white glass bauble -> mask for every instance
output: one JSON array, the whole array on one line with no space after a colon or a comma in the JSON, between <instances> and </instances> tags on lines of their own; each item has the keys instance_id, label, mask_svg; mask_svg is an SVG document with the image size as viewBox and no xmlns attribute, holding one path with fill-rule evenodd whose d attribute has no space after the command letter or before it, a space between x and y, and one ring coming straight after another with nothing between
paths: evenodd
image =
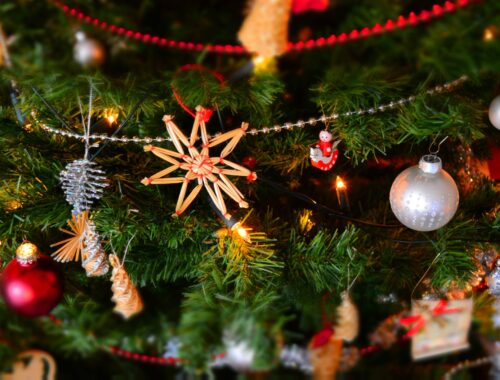
<instances>
[{"instance_id":1,"label":"white glass bauble","mask_svg":"<svg viewBox=\"0 0 500 380\"><path fill-rule=\"evenodd\" d=\"M489 109L489 119L491 123L495 128L500 129L500 95L496 97L495 97L491 103Z\"/></svg>"},{"instance_id":2,"label":"white glass bauble","mask_svg":"<svg viewBox=\"0 0 500 380\"><path fill-rule=\"evenodd\" d=\"M82 32L76 32L76 39L77 41L74 46L74 59L81 65L87 67L93 66L97 66L101 65L104 61L105 55L105 51L103 45L95 39L89 38Z\"/></svg>"},{"instance_id":3,"label":"white glass bauble","mask_svg":"<svg viewBox=\"0 0 500 380\"><path fill-rule=\"evenodd\" d=\"M419 231L433 231L447 224L453 217L457 209L459 201L459 195L457 187L451 176L442 169L441 159L435 155L427 155L422 157L418 165L413 166L400 173L393 183L390 192L390 202L392 210L399 221L408 228Z\"/></svg>"}]
</instances>

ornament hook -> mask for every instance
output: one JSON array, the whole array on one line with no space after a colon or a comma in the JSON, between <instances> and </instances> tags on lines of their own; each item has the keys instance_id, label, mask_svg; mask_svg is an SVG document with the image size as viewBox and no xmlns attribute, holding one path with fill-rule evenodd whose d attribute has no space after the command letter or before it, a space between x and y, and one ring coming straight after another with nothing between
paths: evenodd
<instances>
[{"instance_id":1,"label":"ornament hook","mask_svg":"<svg viewBox=\"0 0 500 380\"><path fill-rule=\"evenodd\" d=\"M129 249L131 243L135 237L137 233L136 231L128 241L126 245L124 250L124 254L120 264L120 267L123 267L126 257L128 253ZM111 238L109 242L111 246L111 248L112 250L115 255L118 256L113 246L113 245Z\"/></svg>"},{"instance_id":2,"label":"ornament hook","mask_svg":"<svg viewBox=\"0 0 500 380\"><path fill-rule=\"evenodd\" d=\"M435 149L433 152L432 148L434 144L435 145L438 134L433 140L430 145L429 148L429 153L432 155L436 155L438 154L440 150L440 146L447 140L449 136L445 136L437 145L436 151Z\"/></svg>"}]
</instances>

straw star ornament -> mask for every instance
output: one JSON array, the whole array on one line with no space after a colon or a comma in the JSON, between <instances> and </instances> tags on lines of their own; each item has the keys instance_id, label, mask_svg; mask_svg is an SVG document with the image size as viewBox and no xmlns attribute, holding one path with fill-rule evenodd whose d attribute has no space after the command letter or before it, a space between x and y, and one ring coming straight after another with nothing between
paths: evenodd
<instances>
[{"instance_id":1,"label":"straw star ornament","mask_svg":"<svg viewBox=\"0 0 500 380\"><path fill-rule=\"evenodd\" d=\"M248 204L239 190L230 180L228 176L243 176L250 180L255 180L257 177L255 173L242 166L225 159L234 149L240 140L245 134L248 127L248 123L242 123L241 127L217 136L209 138L206 128L206 123L210 117L212 111L199 106L196 109L195 118L190 137L186 137L173 121L173 117L167 114L163 118L167 131L176 149L174 151L150 145L145 146L144 150L152 153L171 164L169 167L141 181L144 185L159 184L182 184L176 206L175 215L181 215L195 199L204 186L215 205L226 218L230 218L223 196L223 192L234 200L241 208L247 208ZM211 157L209 149L227 141L226 145L222 150L219 156ZM186 174L182 177L168 177L168 175L178 169L185 170ZM194 146L201 133L201 151ZM196 186L188 193L188 186L191 181L196 181Z\"/></svg>"}]
</instances>

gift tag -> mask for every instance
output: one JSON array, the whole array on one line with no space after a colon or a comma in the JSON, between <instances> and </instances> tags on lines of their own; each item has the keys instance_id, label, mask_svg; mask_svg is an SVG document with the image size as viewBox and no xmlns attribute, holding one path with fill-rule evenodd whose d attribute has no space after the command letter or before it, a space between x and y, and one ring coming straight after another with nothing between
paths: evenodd
<instances>
[{"instance_id":1,"label":"gift tag","mask_svg":"<svg viewBox=\"0 0 500 380\"><path fill-rule=\"evenodd\" d=\"M0 374L0 380L54 380L56 375L56 363L52 356L46 352L39 350L33 350L35 349L22 352L17 356L15 362L13 363L11 372Z\"/></svg>"},{"instance_id":2,"label":"gift tag","mask_svg":"<svg viewBox=\"0 0 500 380\"><path fill-rule=\"evenodd\" d=\"M420 300L412 302L412 316L400 319L400 323L410 328L407 335L412 337L412 359L419 360L445 354L469 348L468 335L472 317L473 303L472 299L465 299L461 300Z\"/></svg>"}]
</instances>

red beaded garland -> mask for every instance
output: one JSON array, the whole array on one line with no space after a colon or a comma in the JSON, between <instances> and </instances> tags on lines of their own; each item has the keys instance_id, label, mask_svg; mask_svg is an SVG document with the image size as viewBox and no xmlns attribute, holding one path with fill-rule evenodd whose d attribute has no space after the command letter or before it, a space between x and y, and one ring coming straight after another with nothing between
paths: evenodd
<instances>
[{"instance_id":1,"label":"red beaded garland","mask_svg":"<svg viewBox=\"0 0 500 380\"><path fill-rule=\"evenodd\" d=\"M328 37L321 37L305 41L289 42L287 46L287 51L299 51L318 47L335 45L336 42L342 43L355 40L360 38L392 31L403 28L409 25L413 26L419 23L426 22L432 18L437 18L473 3L473 0L458 0L454 2L448 0L442 5L434 4L430 10L424 10L419 13L410 12L408 16L399 16L396 21L389 20L382 26L378 23L371 27L366 27L360 28L361 31L355 29L347 33L342 33L338 36L332 35ZM246 49L240 45L217 45L171 40L157 36L153 36L136 31L113 25L87 15L80 11L65 4L59 0L54 0L55 5L67 14L89 24L107 31L123 35L128 38L158 45L187 50L200 51L204 50L211 52L230 54L239 54L248 53Z\"/></svg>"}]
</instances>

